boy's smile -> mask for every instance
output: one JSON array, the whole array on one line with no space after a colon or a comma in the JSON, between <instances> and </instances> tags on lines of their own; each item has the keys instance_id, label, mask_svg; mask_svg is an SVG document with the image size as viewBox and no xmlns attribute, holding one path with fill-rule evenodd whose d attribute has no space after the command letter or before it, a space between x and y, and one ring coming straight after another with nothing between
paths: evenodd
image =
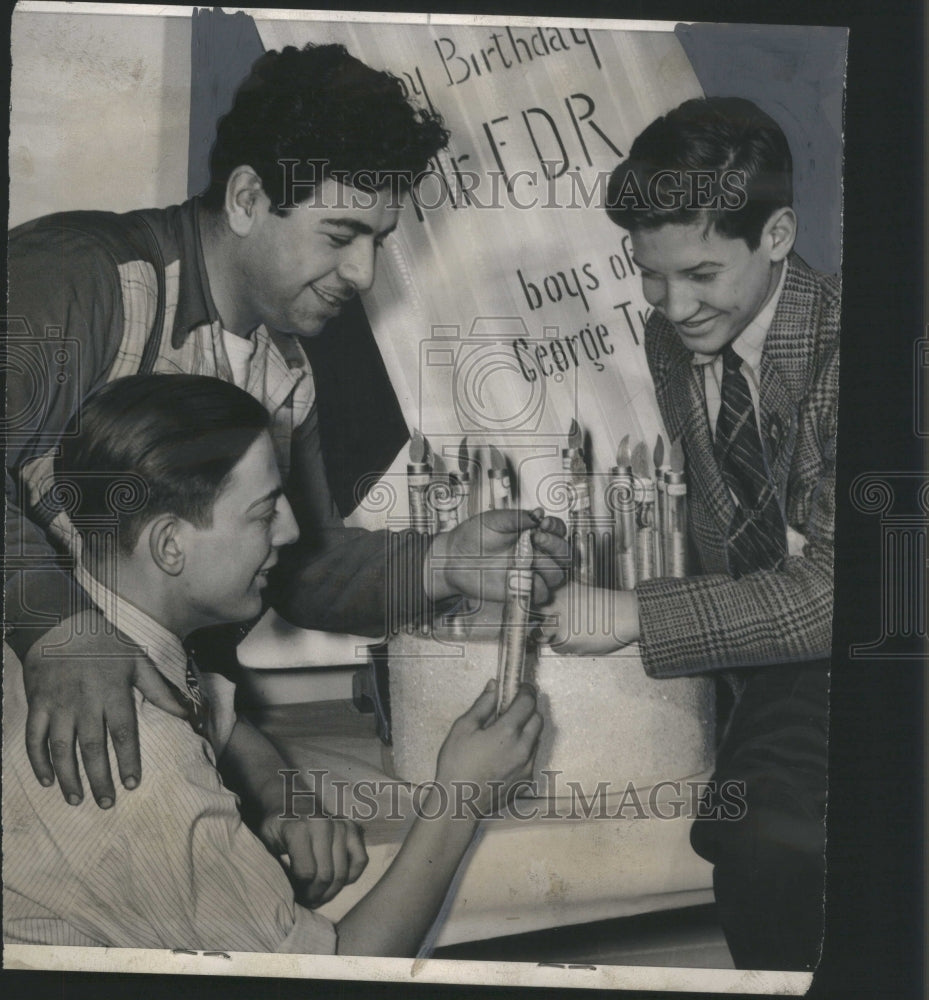
<instances>
[{"instance_id":1,"label":"boy's smile","mask_svg":"<svg viewBox=\"0 0 929 1000\"><path fill-rule=\"evenodd\" d=\"M690 224L668 224L655 229L638 229L631 234L635 264L640 268L644 294L648 302L671 322L689 351L715 355L739 335L759 313L777 287L781 263L793 244L793 239L777 239L774 215L763 232L759 247L752 252L743 239L725 237L701 220Z\"/></svg>"},{"instance_id":2,"label":"boy's smile","mask_svg":"<svg viewBox=\"0 0 929 1000\"><path fill-rule=\"evenodd\" d=\"M270 570L278 562L277 549L296 540L298 531L291 509L282 492L280 476L269 435L265 432L260 435L232 470L227 483L215 501L210 524L204 528L184 522L182 538L186 558L181 579L191 615L197 618L196 626L233 621L246 621L262 611L261 593Z\"/></svg>"}]
</instances>

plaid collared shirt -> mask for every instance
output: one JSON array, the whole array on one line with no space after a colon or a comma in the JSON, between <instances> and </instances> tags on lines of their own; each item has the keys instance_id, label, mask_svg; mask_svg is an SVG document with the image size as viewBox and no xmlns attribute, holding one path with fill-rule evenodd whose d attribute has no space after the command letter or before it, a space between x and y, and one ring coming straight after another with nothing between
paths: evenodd
<instances>
[{"instance_id":1,"label":"plaid collared shirt","mask_svg":"<svg viewBox=\"0 0 929 1000\"><path fill-rule=\"evenodd\" d=\"M154 368L155 372L200 374L235 382L224 342L222 326L211 296L201 244L198 199L194 199L181 206L162 212L147 211L142 213L162 242L165 250L165 321L158 355ZM315 401L315 386L309 362L296 336L272 333L262 325L255 332L255 347L244 388L269 411L276 456L285 480L289 471L291 442L294 432L308 417ZM157 282L152 266L142 261L131 260L118 265L124 317L122 342L107 380L135 373L139 368L142 352L153 321Z\"/></svg>"}]
</instances>

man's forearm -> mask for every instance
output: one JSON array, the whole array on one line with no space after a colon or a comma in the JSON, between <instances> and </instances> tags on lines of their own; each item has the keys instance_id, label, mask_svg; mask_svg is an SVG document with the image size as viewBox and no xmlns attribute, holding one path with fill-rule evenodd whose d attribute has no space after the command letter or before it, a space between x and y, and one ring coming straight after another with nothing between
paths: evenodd
<instances>
[{"instance_id":1,"label":"man's forearm","mask_svg":"<svg viewBox=\"0 0 929 1000\"><path fill-rule=\"evenodd\" d=\"M423 564L431 539L414 532L368 531L344 528L327 531L322 543L317 545L299 543L281 556L281 561L272 579L269 594L272 606L288 621L305 628L380 637L406 623L419 620L431 613L432 605L426 598L423 582Z\"/></svg>"},{"instance_id":2,"label":"man's forearm","mask_svg":"<svg viewBox=\"0 0 929 1000\"><path fill-rule=\"evenodd\" d=\"M721 574L669 580L650 580L638 588L642 659L647 672L654 677L684 676L737 667L763 666L773 662L801 661L827 657L831 649L833 602L832 566L830 560L790 557L782 570L758 572L736 580Z\"/></svg>"},{"instance_id":3,"label":"man's forearm","mask_svg":"<svg viewBox=\"0 0 929 1000\"><path fill-rule=\"evenodd\" d=\"M219 761L219 768L227 785L239 794L248 807L257 811L262 815L279 815L284 811L283 790L281 770L289 767L271 741L247 720L238 719Z\"/></svg>"}]
</instances>

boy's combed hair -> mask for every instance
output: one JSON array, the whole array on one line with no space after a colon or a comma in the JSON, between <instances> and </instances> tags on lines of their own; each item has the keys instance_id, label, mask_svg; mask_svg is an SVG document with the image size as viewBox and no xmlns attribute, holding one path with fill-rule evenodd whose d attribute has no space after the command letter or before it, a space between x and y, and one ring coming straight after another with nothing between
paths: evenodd
<instances>
[{"instance_id":1,"label":"boy's combed hair","mask_svg":"<svg viewBox=\"0 0 929 1000\"><path fill-rule=\"evenodd\" d=\"M188 374L152 374L127 377L110 382L87 399L62 438L55 466L56 493L65 498L77 530L97 520L118 517L118 545L125 552L133 551L144 524L159 514L172 513L202 528L211 525L213 505L240 459L270 423L266 409L245 391L218 379ZM120 491L128 482L137 486L128 502L120 502Z\"/></svg>"},{"instance_id":2,"label":"boy's combed hair","mask_svg":"<svg viewBox=\"0 0 929 1000\"><path fill-rule=\"evenodd\" d=\"M308 45L301 49L291 46L261 56L238 91L231 111L220 120L210 162L210 186L202 197L205 206L216 211L222 206L229 174L238 166L250 165L259 176L276 214L285 214L279 206L305 201L312 193L313 185L330 176L353 185L363 174L363 183L371 190L392 186L403 190L427 168L429 160L448 144L449 135L439 114L413 105L406 98L401 81L389 73L375 70L350 55L342 44ZM286 184L285 160L297 160L301 166L289 168L298 184ZM326 166L313 168L306 165L309 160Z\"/></svg>"},{"instance_id":3,"label":"boy's combed hair","mask_svg":"<svg viewBox=\"0 0 929 1000\"><path fill-rule=\"evenodd\" d=\"M748 99L731 97L690 99L646 127L633 143L628 158L614 169L607 188L607 212L612 221L627 230L652 229L671 223L684 224L703 221L725 237L744 239L752 251L758 247L764 225L776 209L793 206L792 159L788 143L780 125Z\"/></svg>"}]
</instances>

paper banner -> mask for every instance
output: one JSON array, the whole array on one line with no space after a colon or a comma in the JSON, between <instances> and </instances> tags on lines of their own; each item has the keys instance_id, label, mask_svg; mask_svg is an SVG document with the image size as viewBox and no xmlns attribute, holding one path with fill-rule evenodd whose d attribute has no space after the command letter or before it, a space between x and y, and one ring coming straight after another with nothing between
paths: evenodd
<instances>
[{"instance_id":1,"label":"paper banner","mask_svg":"<svg viewBox=\"0 0 929 1000\"><path fill-rule=\"evenodd\" d=\"M326 22L259 21L259 31L266 48L339 41L367 64L396 74L412 99L441 113L452 134L451 145L420 183L415 204L407 204L397 231L380 253L375 285L363 300L408 426L419 429L452 469L462 435L486 469L486 448L493 443L510 462L518 503L564 514L567 501L561 483L561 453L573 418L589 438L589 467L603 484L624 434L653 448L661 427L642 344L647 309L627 235L610 222L602 208L607 178L646 123L702 90L678 41L671 31ZM594 485L594 513L604 513L603 487Z\"/></svg>"}]
</instances>

